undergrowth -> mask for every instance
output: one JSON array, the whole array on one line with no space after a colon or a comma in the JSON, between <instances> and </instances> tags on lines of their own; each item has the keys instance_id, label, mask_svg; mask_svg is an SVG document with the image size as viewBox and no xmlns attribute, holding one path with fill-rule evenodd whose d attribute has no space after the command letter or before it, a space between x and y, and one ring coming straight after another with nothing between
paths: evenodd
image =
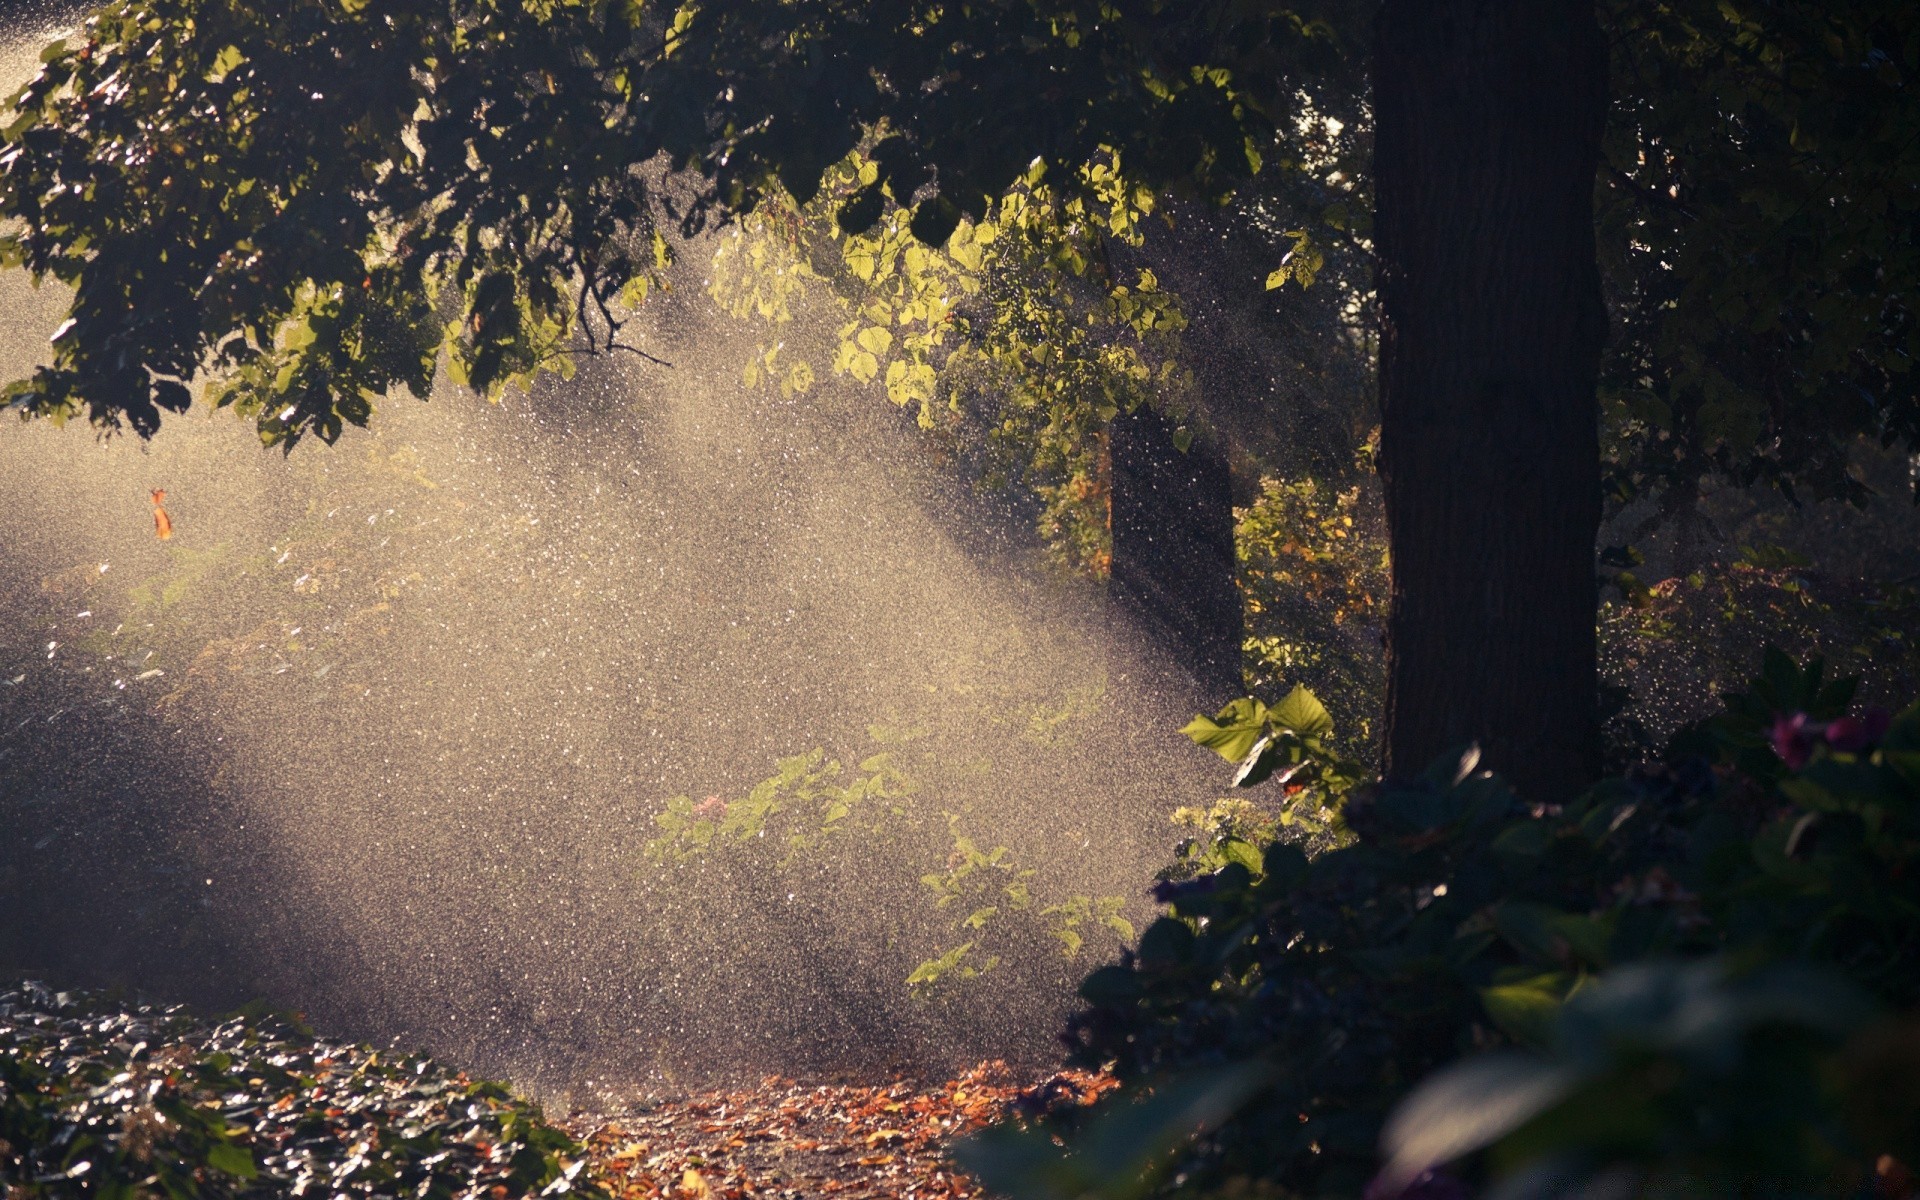
<instances>
[{"instance_id":1,"label":"undergrowth","mask_svg":"<svg viewBox=\"0 0 1920 1200\"><path fill-rule=\"evenodd\" d=\"M0 1188L10 1200L75 1197L188 1200L318 1195L337 1197L413 1196L426 1200L574 1195L596 1200L605 1194L582 1175L586 1159L574 1141L498 1083L471 1080L423 1058L317 1038L285 1019L254 1013L213 1020L98 993L62 992L30 982L0 987Z\"/></svg>"},{"instance_id":2,"label":"undergrowth","mask_svg":"<svg viewBox=\"0 0 1920 1200\"><path fill-rule=\"evenodd\" d=\"M1187 731L1239 765L1239 781L1280 780L1283 806L1299 805L1312 781L1332 826L1318 846L1283 837L1280 822L1226 810L1156 890L1168 909L1119 960L1088 975L1070 1035L1077 1063L1112 1068L1129 1087L1094 1111L996 1131L962 1153L990 1187L1013 1197L1134 1197L1150 1192L1417 1199L1596 1195L1911 1196L1920 1140L1920 1025L1909 1015L1920 1002L1920 712L1850 711L1855 686L1771 651L1757 680L1672 740L1666 757L1556 803L1522 801L1466 747L1439 760L1420 778L1361 785L1309 731L1326 727L1317 706L1239 704Z\"/></svg>"}]
</instances>

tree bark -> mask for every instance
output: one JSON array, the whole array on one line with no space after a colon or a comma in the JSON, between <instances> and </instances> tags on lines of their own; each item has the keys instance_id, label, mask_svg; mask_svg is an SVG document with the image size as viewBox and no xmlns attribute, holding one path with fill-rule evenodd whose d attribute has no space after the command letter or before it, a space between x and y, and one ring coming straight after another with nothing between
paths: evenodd
<instances>
[{"instance_id":1,"label":"tree bark","mask_svg":"<svg viewBox=\"0 0 1920 1200\"><path fill-rule=\"evenodd\" d=\"M1237 584L1231 482L1226 458L1207 442L1194 442L1185 453L1174 444L1172 424L1149 406L1116 417L1110 426L1112 556L1108 596L1118 615L1184 668L1202 706L1216 707L1241 693L1242 604Z\"/></svg>"},{"instance_id":2,"label":"tree bark","mask_svg":"<svg viewBox=\"0 0 1920 1200\"><path fill-rule=\"evenodd\" d=\"M1595 545L1601 508L1596 377L1606 325L1595 254L1593 191L1607 101L1606 48L1591 0L1385 0L1378 14L1374 63L1376 232L1383 325L1380 380L1381 458L1392 558L1385 766L1389 775L1414 775L1438 755L1471 740L1524 795L1541 800L1568 799L1598 772Z\"/></svg>"}]
</instances>

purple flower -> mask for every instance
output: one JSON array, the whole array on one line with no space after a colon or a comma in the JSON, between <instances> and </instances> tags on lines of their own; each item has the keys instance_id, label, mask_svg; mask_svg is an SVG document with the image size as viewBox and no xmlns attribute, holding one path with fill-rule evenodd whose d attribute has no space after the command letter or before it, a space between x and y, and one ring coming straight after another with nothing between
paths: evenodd
<instances>
[{"instance_id":1,"label":"purple flower","mask_svg":"<svg viewBox=\"0 0 1920 1200\"><path fill-rule=\"evenodd\" d=\"M1829 724L1825 733L1828 743L1837 750L1849 753L1858 753L1878 744L1884 737L1890 727L1891 715L1884 707L1869 708L1861 717L1843 717Z\"/></svg>"},{"instance_id":2,"label":"purple flower","mask_svg":"<svg viewBox=\"0 0 1920 1200\"><path fill-rule=\"evenodd\" d=\"M1803 711L1790 714L1781 714L1776 717L1770 736L1771 745L1775 752L1789 768L1796 771L1804 767L1811 758L1813 747L1812 731L1808 717Z\"/></svg>"}]
</instances>

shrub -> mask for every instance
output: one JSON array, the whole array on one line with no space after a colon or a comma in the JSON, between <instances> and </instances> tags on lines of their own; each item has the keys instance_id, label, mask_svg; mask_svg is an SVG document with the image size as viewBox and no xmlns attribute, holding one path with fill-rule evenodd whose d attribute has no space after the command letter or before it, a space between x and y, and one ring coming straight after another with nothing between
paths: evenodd
<instances>
[{"instance_id":1,"label":"shrub","mask_svg":"<svg viewBox=\"0 0 1920 1200\"><path fill-rule=\"evenodd\" d=\"M849 766L820 747L777 761L775 771L737 798L674 796L654 819L659 834L644 849L651 875L715 863L732 866L785 896L795 911L818 915L819 928L847 926L846 889L855 878L889 924L882 961L915 997L948 996L1013 962L1029 968L1019 984L1032 988L1034 959L1045 958L1044 971L1066 984L1077 974L1073 959L1109 954L1136 935L1126 916L1128 897L1071 890L1075 864L1028 844L1019 849L975 840L969 813L950 810L979 781L966 764L944 761L921 743L923 729L876 724L867 729L871 745ZM1077 716L1070 708L1066 714L1031 713L1025 740L1043 746L1053 723ZM1052 941L1058 955L1034 955L1031 947Z\"/></svg>"},{"instance_id":2,"label":"shrub","mask_svg":"<svg viewBox=\"0 0 1920 1200\"><path fill-rule=\"evenodd\" d=\"M183 1012L27 984L0 988L0 1188L10 1200L63 1197L249 1198L291 1195L456 1197L605 1196L580 1175L586 1162L571 1139L498 1084L472 1081L421 1058L315 1039L278 1020L246 1015L209 1023Z\"/></svg>"},{"instance_id":3,"label":"shrub","mask_svg":"<svg viewBox=\"0 0 1920 1200\"><path fill-rule=\"evenodd\" d=\"M1858 1037L1892 1037L1865 1014L1920 1000L1920 710L1844 716L1851 689L1770 651L1762 675L1716 718L1681 733L1667 762L1613 778L1562 806L1525 805L1467 749L1439 761L1422 777L1333 794L1348 840L1313 856L1283 840L1237 850L1214 871L1159 888L1168 910L1119 961L1088 976L1069 1035L1077 1062L1111 1068L1138 1093L1219 1084L1237 1098L1181 1151L1157 1164L1190 1190L1243 1180L1290 1195L1465 1195L1465 1181L1547 1167L1586 1181L1610 1171L1739 1187L1753 1167L1806 1194L1846 1194L1873 1173L1879 1155L1914 1162L1912 1133L1860 1098L1887 1079L1835 1065L1859 1059ZM1395 1163L1375 1179L1386 1117L1422 1080L1462 1058L1499 1048L1532 1055L1496 1089L1478 1077L1477 1109L1508 1114L1450 1142L1417 1114L1463 1111L1461 1075L1445 1076L1394 1125ZM1054 1167L1014 1169L1022 1134L1007 1130L966 1153L989 1184L1017 1196L1057 1195L1043 1180L1068 1160L1080 1191L1124 1196L1137 1186L1068 1148L1040 1157ZM1260 775L1260 756L1318 771L1323 747L1261 735L1242 744L1242 780ZM1819 980L1827 995L1859 995L1852 1017L1764 1003L1793 989L1781 979ZM1230 710L1188 732L1248 724L1251 710ZM1106 1105L1111 1120L1140 1119L1125 1094ZM1919 1093L1909 1079L1890 1088L1909 1113ZM1771 1152L1738 1171L1738 1155L1764 1142ZM1247 1063L1262 1064L1260 1086L1245 1087ZM1642 1122L1615 1137L1606 1117Z\"/></svg>"}]
</instances>

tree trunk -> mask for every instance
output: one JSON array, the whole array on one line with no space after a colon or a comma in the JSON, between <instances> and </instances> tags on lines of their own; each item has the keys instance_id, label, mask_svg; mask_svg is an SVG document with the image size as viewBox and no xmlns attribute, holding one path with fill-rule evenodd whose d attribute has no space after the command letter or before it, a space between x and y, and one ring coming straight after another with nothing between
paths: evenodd
<instances>
[{"instance_id":1,"label":"tree trunk","mask_svg":"<svg viewBox=\"0 0 1920 1200\"><path fill-rule=\"evenodd\" d=\"M1202 441L1181 452L1174 443L1172 425L1147 405L1136 411L1116 417L1110 426L1112 555L1108 597L1118 614L1183 667L1201 705L1216 707L1241 693L1242 606L1237 584L1230 474L1224 456Z\"/></svg>"},{"instance_id":2,"label":"tree trunk","mask_svg":"<svg viewBox=\"0 0 1920 1200\"><path fill-rule=\"evenodd\" d=\"M1542 800L1569 799L1598 769L1595 542L1601 513L1596 376L1606 326L1595 255L1592 196L1607 101L1606 50L1591 0L1386 0L1378 15L1374 61L1376 236L1384 324L1381 357L1381 457L1392 558L1385 766L1389 775L1414 775L1441 753L1472 740L1522 794Z\"/></svg>"}]
</instances>

